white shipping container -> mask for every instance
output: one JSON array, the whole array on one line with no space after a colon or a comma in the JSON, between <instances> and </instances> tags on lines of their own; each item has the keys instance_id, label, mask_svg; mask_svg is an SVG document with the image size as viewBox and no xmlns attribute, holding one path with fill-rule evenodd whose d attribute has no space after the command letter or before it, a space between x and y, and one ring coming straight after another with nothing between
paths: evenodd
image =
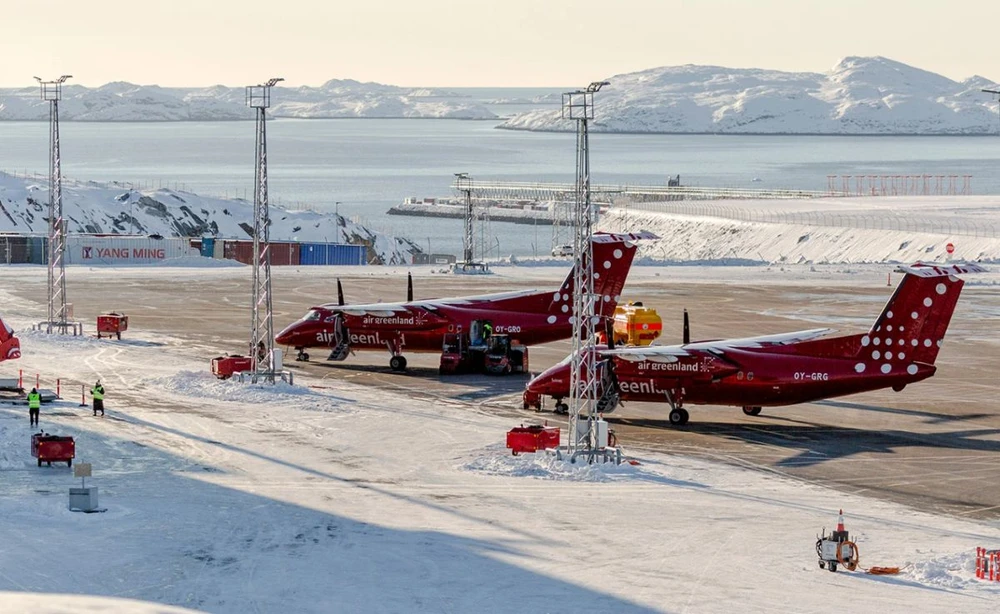
<instances>
[{"instance_id":1,"label":"white shipping container","mask_svg":"<svg viewBox=\"0 0 1000 614\"><path fill-rule=\"evenodd\" d=\"M188 238L153 239L144 237L95 237L71 234L67 236L67 247L66 264L104 265L139 264L150 264L183 257L200 256L200 252L190 246Z\"/></svg>"}]
</instances>

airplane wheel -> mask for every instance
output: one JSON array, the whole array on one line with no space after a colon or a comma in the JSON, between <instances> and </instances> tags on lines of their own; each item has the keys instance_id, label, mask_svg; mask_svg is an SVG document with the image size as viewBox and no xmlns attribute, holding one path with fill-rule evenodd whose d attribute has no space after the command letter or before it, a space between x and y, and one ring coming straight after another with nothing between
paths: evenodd
<instances>
[{"instance_id":1,"label":"airplane wheel","mask_svg":"<svg viewBox=\"0 0 1000 614\"><path fill-rule=\"evenodd\" d=\"M405 371L407 364L405 357L401 356L393 356L390 361L390 368L394 371Z\"/></svg>"},{"instance_id":2,"label":"airplane wheel","mask_svg":"<svg viewBox=\"0 0 1000 614\"><path fill-rule=\"evenodd\" d=\"M567 404L561 402L557 403L554 409L554 413L558 414L562 414L564 415L569 413L569 409Z\"/></svg>"},{"instance_id":3,"label":"airplane wheel","mask_svg":"<svg viewBox=\"0 0 1000 614\"><path fill-rule=\"evenodd\" d=\"M745 415L752 416L756 416L760 414L763 409L759 406L743 406L742 410Z\"/></svg>"},{"instance_id":4,"label":"airplane wheel","mask_svg":"<svg viewBox=\"0 0 1000 614\"><path fill-rule=\"evenodd\" d=\"M671 424L677 426L686 424L689 419L689 413L683 408L672 409L669 415L669 420Z\"/></svg>"}]
</instances>

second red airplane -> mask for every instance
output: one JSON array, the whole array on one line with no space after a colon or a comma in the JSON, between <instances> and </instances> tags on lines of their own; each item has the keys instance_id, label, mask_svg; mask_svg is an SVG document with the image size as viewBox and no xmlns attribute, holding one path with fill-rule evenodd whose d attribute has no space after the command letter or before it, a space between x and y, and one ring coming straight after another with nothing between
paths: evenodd
<instances>
[{"instance_id":1,"label":"second red airplane","mask_svg":"<svg viewBox=\"0 0 1000 614\"><path fill-rule=\"evenodd\" d=\"M932 376L936 370L934 364L964 283L957 275L985 271L975 264L940 266L919 263L898 269L906 274L868 333L828 338L831 329L816 329L774 335L673 345L610 349L601 345L589 351L596 354L603 383L597 411L612 412L619 400L669 403L669 421L676 426L688 422L689 416L684 403L738 406L748 415L759 415L763 406L784 406L886 388L901 391L906 386ZM540 407L542 395L556 397L558 412L567 410L562 400L569 396L570 358L531 379L524 394L524 407Z\"/></svg>"}]
</instances>

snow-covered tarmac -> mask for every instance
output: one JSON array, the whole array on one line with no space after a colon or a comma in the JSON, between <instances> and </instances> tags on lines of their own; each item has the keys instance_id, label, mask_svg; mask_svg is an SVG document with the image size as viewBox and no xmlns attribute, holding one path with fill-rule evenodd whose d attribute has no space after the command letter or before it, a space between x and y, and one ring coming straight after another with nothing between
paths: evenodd
<instances>
[{"instance_id":1,"label":"snow-covered tarmac","mask_svg":"<svg viewBox=\"0 0 1000 614\"><path fill-rule=\"evenodd\" d=\"M208 373L205 346L215 333L208 318L195 345L187 337L148 332L139 319L122 342L21 333L24 359L0 366L0 374L16 370L56 372L66 381L91 383L99 375L108 389L108 417L95 418L73 398L42 410L41 428L77 438L78 462L92 462L104 514L78 514L67 511L67 489L76 482L65 467L37 468L27 451L30 435L25 409L0 406L0 592L0 611L66 611L66 600L45 602L26 593L68 593L136 599L214 612L503 611L833 612L852 611L993 612L1000 597L1000 583L990 586L973 578L975 546L1000 546L1000 525L918 512L902 505L832 490L781 476L679 455L641 452L639 466L593 467L569 465L544 456L510 456L500 443L512 420L459 400L431 400L334 380L298 375L296 387L256 387L216 381ZM837 508L844 508L864 566L902 566L900 576L880 577L819 570L813 549L816 533L835 524ZM72 268L70 275L98 286L109 278L122 285L160 277L183 296L186 284L210 277L226 288L240 276L233 270L162 269L92 270ZM39 317L42 309L0 289L0 314L20 332ZM793 274L834 287L850 287L851 274L802 270ZM36 283L46 275L40 268L4 269L10 283ZM520 267L497 275L546 280L566 273ZM732 272L732 280L772 283L760 268ZM695 282L704 270L667 269L672 278ZM651 284L661 272L640 268L636 278ZM241 320L243 312L230 305L220 319ZM718 283L726 273L706 273Z\"/></svg>"}]
</instances>

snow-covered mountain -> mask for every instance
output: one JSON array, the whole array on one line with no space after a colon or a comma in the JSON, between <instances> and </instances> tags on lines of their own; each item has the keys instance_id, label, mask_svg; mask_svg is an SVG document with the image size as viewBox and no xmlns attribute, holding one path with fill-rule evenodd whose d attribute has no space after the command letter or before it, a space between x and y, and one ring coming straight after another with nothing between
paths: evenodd
<instances>
[{"instance_id":1,"label":"snow-covered mountain","mask_svg":"<svg viewBox=\"0 0 1000 614\"><path fill-rule=\"evenodd\" d=\"M253 227L253 204L239 198L234 200L200 196L193 193L166 189L136 190L125 186L63 180L63 207L69 233L118 234L157 234L163 236L200 237L204 235L240 239L250 239ZM270 236L274 241L291 240L306 242L343 242L368 245L370 259L379 264L402 264L412 262L412 254L423 250L407 239L380 234L340 216L307 211L292 211L272 206ZM0 232L46 234L48 225L48 187L46 182L13 176L0 172Z\"/></svg>"},{"instance_id":2,"label":"snow-covered mountain","mask_svg":"<svg viewBox=\"0 0 1000 614\"><path fill-rule=\"evenodd\" d=\"M414 89L350 80L331 80L319 87L273 88L271 117L322 118L420 118L495 119L496 115L481 105L465 100L452 92L429 89ZM87 121L207 121L253 119L253 111L245 105L245 89L218 85L205 88L167 88L116 82L94 88L65 84L60 109L60 119ZM0 89L0 120L43 120L48 118L48 103L40 99L37 86L15 89Z\"/></svg>"},{"instance_id":3,"label":"snow-covered mountain","mask_svg":"<svg viewBox=\"0 0 1000 614\"><path fill-rule=\"evenodd\" d=\"M608 78L609 84L596 95L594 130L610 132L675 133L852 134L990 134L997 130L997 103L979 90L995 83L977 75L960 82L883 57L847 57L826 73L795 73L758 69L741 69L691 65L655 68ZM501 124L501 128L531 130L567 131L576 129L572 121L561 119L560 109L544 109L521 114Z\"/></svg>"}]
</instances>

